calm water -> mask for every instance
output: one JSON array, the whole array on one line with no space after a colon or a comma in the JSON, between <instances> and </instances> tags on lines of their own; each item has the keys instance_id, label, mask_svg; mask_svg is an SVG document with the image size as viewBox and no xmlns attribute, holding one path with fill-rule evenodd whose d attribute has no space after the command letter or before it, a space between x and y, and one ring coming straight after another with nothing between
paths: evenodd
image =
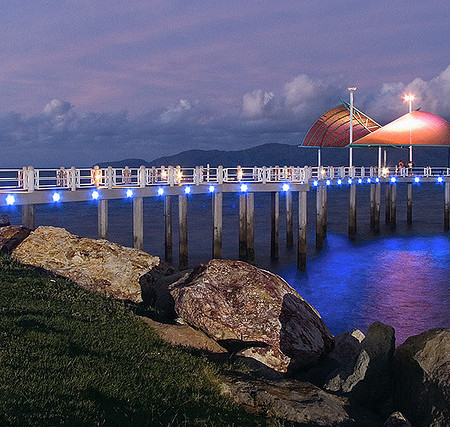
<instances>
[{"instance_id":1,"label":"calm water","mask_svg":"<svg viewBox=\"0 0 450 427\"><path fill-rule=\"evenodd\" d=\"M367 186L358 188L358 236L355 242L347 240L348 190L345 186L331 188L328 193L328 235L323 248L319 253L315 249L315 192L311 191L308 197L308 267L306 272L297 272L295 248L289 249L285 247L284 196L280 196L280 259L277 263L270 262L270 194L255 194L255 234L256 264L280 275L319 311L332 332L336 334L357 327L364 332L371 323L377 320L395 327L398 344L407 337L435 327L450 327L450 235L443 232L443 186L436 184L421 184L414 187L413 226L406 226L406 185L398 185L397 226L395 230L383 224L379 235L372 233L369 226L369 190ZM63 227L83 237L97 238L97 202L76 203L36 206L36 225L51 225ZM189 254L191 267L209 259L211 251L211 204L209 195L190 196L188 204L189 240ZM145 199L144 249L151 254L163 256L164 227L162 198ZM109 201L109 240L132 246L132 202L125 200ZM224 194L224 237L223 248L224 258L236 259L238 255L238 194ZM177 206L174 198L174 259L177 260ZM20 208L14 207L8 209L13 223L20 224ZM297 218L297 197L294 193L294 218ZM384 221L384 208L381 217Z\"/></svg>"}]
</instances>

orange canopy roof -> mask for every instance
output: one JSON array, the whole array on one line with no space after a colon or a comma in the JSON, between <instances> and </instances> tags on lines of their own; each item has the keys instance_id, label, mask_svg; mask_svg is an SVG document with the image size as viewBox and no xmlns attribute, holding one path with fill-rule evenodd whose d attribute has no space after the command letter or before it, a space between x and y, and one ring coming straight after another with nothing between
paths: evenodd
<instances>
[{"instance_id":1,"label":"orange canopy roof","mask_svg":"<svg viewBox=\"0 0 450 427\"><path fill-rule=\"evenodd\" d=\"M367 135L362 137L353 143L352 146L408 146L412 145L431 146L450 146L450 123L439 116L428 112L420 111L415 111L406 114L375 131Z\"/></svg>"},{"instance_id":2,"label":"orange canopy roof","mask_svg":"<svg viewBox=\"0 0 450 427\"><path fill-rule=\"evenodd\" d=\"M350 105L344 101L341 105L329 111L321 116L313 125L305 137L301 145L308 147L344 147L349 144L350 126ZM360 138L381 127L378 123L354 107L353 120L353 140L355 141Z\"/></svg>"}]
</instances>

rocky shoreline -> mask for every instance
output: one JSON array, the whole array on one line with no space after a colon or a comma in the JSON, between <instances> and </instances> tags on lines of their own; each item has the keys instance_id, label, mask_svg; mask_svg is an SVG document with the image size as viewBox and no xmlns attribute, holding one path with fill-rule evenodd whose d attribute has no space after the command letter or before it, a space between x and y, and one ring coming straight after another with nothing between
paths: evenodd
<instances>
[{"instance_id":1,"label":"rocky shoreline","mask_svg":"<svg viewBox=\"0 0 450 427\"><path fill-rule=\"evenodd\" d=\"M212 358L237 360L245 365L245 373L236 371L224 373L219 387L223 393L250 411L278 418L297 425L338 426L348 425L423 426L450 426L450 329L434 329L409 338L399 347L395 348L395 330L391 327L375 321L364 334L356 329L336 336L332 335L316 310L279 276L240 261L212 260L182 273L159 259L143 252L106 241L79 238L60 228L40 227L32 232L23 226L0 225L0 251L8 253L22 262L68 278L89 290L101 292L117 299L128 300L140 305L151 305L157 312L157 319L143 319L170 343L199 349Z\"/></svg>"}]
</instances>

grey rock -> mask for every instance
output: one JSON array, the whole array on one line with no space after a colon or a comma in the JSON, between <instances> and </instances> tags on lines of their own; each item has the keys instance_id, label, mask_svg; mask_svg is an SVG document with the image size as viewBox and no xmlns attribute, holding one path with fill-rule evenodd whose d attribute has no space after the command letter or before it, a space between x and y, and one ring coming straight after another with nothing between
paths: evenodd
<instances>
[{"instance_id":1,"label":"grey rock","mask_svg":"<svg viewBox=\"0 0 450 427\"><path fill-rule=\"evenodd\" d=\"M291 372L301 367L307 367L314 364L333 348L333 337L315 309L311 306L279 276L240 261L213 260L196 268L189 276L173 285L170 293L174 297L176 313L192 326L201 330L228 349L244 357L252 358L279 372Z\"/></svg>"},{"instance_id":2,"label":"grey rock","mask_svg":"<svg viewBox=\"0 0 450 427\"><path fill-rule=\"evenodd\" d=\"M18 226L6 225L0 228L0 252L6 253L10 253L24 240L28 237L31 232L31 230L23 226Z\"/></svg>"},{"instance_id":3,"label":"grey rock","mask_svg":"<svg viewBox=\"0 0 450 427\"><path fill-rule=\"evenodd\" d=\"M450 426L450 329L441 329L434 329L409 338L400 346L396 349L394 363L395 380L394 403L413 425L424 426Z\"/></svg>"},{"instance_id":4,"label":"grey rock","mask_svg":"<svg viewBox=\"0 0 450 427\"><path fill-rule=\"evenodd\" d=\"M10 223L9 216L7 215L0 215L0 227L3 227L11 225Z\"/></svg>"},{"instance_id":5,"label":"grey rock","mask_svg":"<svg viewBox=\"0 0 450 427\"><path fill-rule=\"evenodd\" d=\"M402 413L397 411L397 412L392 413L388 419L387 419L383 425L383 427L412 427L411 423L404 417Z\"/></svg>"}]
</instances>

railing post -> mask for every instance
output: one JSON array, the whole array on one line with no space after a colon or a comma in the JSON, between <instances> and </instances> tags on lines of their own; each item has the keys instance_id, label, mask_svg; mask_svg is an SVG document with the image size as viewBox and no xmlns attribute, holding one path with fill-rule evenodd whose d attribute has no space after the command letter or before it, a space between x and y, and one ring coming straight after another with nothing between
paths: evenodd
<instances>
[{"instance_id":1,"label":"railing post","mask_svg":"<svg viewBox=\"0 0 450 427\"><path fill-rule=\"evenodd\" d=\"M217 180L218 184L222 184L224 180L224 169L222 165L221 165L217 167Z\"/></svg>"},{"instance_id":2,"label":"railing post","mask_svg":"<svg viewBox=\"0 0 450 427\"><path fill-rule=\"evenodd\" d=\"M69 186L71 191L75 191L77 187L77 171L75 167L73 166L72 166L69 171Z\"/></svg>"},{"instance_id":3,"label":"railing post","mask_svg":"<svg viewBox=\"0 0 450 427\"><path fill-rule=\"evenodd\" d=\"M140 166L138 174L138 186L142 188L146 186L146 169L144 165Z\"/></svg>"},{"instance_id":4,"label":"railing post","mask_svg":"<svg viewBox=\"0 0 450 427\"><path fill-rule=\"evenodd\" d=\"M112 189L113 185L113 170L111 166L108 166L106 173L106 175L107 185L108 189Z\"/></svg>"}]
</instances>

